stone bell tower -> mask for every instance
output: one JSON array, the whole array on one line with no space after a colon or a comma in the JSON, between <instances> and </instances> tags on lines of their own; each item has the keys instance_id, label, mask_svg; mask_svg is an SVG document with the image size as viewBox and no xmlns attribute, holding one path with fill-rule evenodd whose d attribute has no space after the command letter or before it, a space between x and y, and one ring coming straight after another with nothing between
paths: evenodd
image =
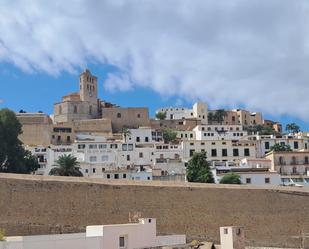
<instances>
[{"instance_id":1,"label":"stone bell tower","mask_svg":"<svg viewBox=\"0 0 309 249\"><path fill-rule=\"evenodd\" d=\"M90 71L87 68L80 76L80 97L81 101L86 101L91 103L92 104L97 104L97 77L92 75Z\"/></svg>"},{"instance_id":2,"label":"stone bell tower","mask_svg":"<svg viewBox=\"0 0 309 249\"><path fill-rule=\"evenodd\" d=\"M97 96L98 92L97 77L92 75L90 71L87 68L80 76L80 99L83 103L84 101L84 106L86 107L88 114L91 118L93 118L97 117L98 113L98 100Z\"/></svg>"}]
</instances>

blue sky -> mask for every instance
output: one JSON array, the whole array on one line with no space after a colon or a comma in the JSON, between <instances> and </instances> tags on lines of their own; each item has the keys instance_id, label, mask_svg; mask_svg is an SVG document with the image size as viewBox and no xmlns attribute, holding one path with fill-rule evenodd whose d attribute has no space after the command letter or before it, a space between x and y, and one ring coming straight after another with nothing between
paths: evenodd
<instances>
[{"instance_id":1,"label":"blue sky","mask_svg":"<svg viewBox=\"0 0 309 249\"><path fill-rule=\"evenodd\" d=\"M46 73L26 73L11 65L7 64L0 64L0 98L4 101L0 104L0 108L7 107L17 112L22 109L28 112L33 112L42 111L50 115L53 111L53 104L62 99L60 98L70 92L78 91L78 79L80 71L78 70L74 73L63 72L57 76L52 76ZM89 65L88 68L99 78L99 98L119 105L125 107L148 107L150 111L150 115L154 116L155 111L158 107L171 106L180 106L190 107L193 102L189 102L175 97L165 97L149 88L140 86L126 91L112 91L105 89L104 84L107 78L108 73L115 71L115 67L103 65ZM301 126L303 130L309 130L309 124L299 119L284 115L279 116L273 115L266 115L264 118L277 120L284 124L291 122L295 122ZM225 106L225 108L234 108L237 106ZM211 103L209 103L211 108Z\"/></svg>"},{"instance_id":2,"label":"blue sky","mask_svg":"<svg viewBox=\"0 0 309 249\"><path fill-rule=\"evenodd\" d=\"M63 0L43 1L1 0L0 5L0 99L4 100L0 107L6 106L17 111L21 110L52 112L53 103L60 101L62 96L77 89L78 75L86 66L100 79L100 98L124 106L149 106L152 116L156 107L181 105L188 107L198 100L208 103L211 109L226 108L242 108L253 111L261 111L267 119L279 120L283 123L294 121L301 125L302 129L309 130L309 69L309 0L303 0L275 0L197 0L193 1L181 0L158 1L120 0L107 0L95 1L81 0L72 2Z\"/></svg>"}]
</instances>

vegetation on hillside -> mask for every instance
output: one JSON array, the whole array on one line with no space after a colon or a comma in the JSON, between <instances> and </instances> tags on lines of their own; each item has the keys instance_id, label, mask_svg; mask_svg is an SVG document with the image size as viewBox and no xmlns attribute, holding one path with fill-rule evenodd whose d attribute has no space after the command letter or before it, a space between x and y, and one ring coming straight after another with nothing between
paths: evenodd
<instances>
[{"instance_id":1,"label":"vegetation on hillside","mask_svg":"<svg viewBox=\"0 0 309 249\"><path fill-rule=\"evenodd\" d=\"M0 172L13 173L31 173L35 171L39 166L36 158L28 151L23 148L22 143L17 137L22 133L22 126L16 117L15 113L8 109L1 109L0 112Z\"/></svg>"},{"instance_id":2,"label":"vegetation on hillside","mask_svg":"<svg viewBox=\"0 0 309 249\"><path fill-rule=\"evenodd\" d=\"M214 183L214 179L208 163L207 161L207 157L205 152L200 152L202 153L194 153L192 158L189 161L187 165L187 180L190 182L211 183Z\"/></svg>"},{"instance_id":3,"label":"vegetation on hillside","mask_svg":"<svg viewBox=\"0 0 309 249\"><path fill-rule=\"evenodd\" d=\"M163 131L163 138L165 143L171 143L176 141L177 139L177 132L172 129L168 128L165 128Z\"/></svg>"},{"instance_id":4,"label":"vegetation on hillside","mask_svg":"<svg viewBox=\"0 0 309 249\"><path fill-rule=\"evenodd\" d=\"M61 155L56 162L55 167L50 170L49 175L62 176L71 176L82 177L83 175L81 171L80 170L79 164L77 160L77 158L70 154L71 155Z\"/></svg>"},{"instance_id":5,"label":"vegetation on hillside","mask_svg":"<svg viewBox=\"0 0 309 249\"><path fill-rule=\"evenodd\" d=\"M281 144L276 144L270 147L270 149L271 151L278 152L292 151L291 147L289 146L291 145Z\"/></svg>"},{"instance_id":6,"label":"vegetation on hillside","mask_svg":"<svg viewBox=\"0 0 309 249\"><path fill-rule=\"evenodd\" d=\"M232 173L228 173L221 178L220 183L221 184L241 184L241 179L240 175L237 174L233 172Z\"/></svg>"},{"instance_id":7,"label":"vegetation on hillside","mask_svg":"<svg viewBox=\"0 0 309 249\"><path fill-rule=\"evenodd\" d=\"M286 125L285 129L287 132L295 134L296 133L300 132L300 127L295 123L290 123Z\"/></svg>"},{"instance_id":8,"label":"vegetation on hillside","mask_svg":"<svg viewBox=\"0 0 309 249\"><path fill-rule=\"evenodd\" d=\"M159 120L165 120L166 118L166 112L159 112L157 113L156 114L156 118Z\"/></svg>"},{"instance_id":9,"label":"vegetation on hillside","mask_svg":"<svg viewBox=\"0 0 309 249\"><path fill-rule=\"evenodd\" d=\"M208 121L210 124L215 123L221 124L221 126L223 122L225 117L227 114L225 110L224 109L220 109L213 112L209 112L208 115Z\"/></svg>"},{"instance_id":10,"label":"vegetation on hillside","mask_svg":"<svg viewBox=\"0 0 309 249\"><path fill-rule=\"evenodd\" d=\"M246 130L247 131L249 135L257 134L262 135L279 135L281 134L277 132L270 127L269 126L259 125L247 125L249 126L244 126L244 130Z\"/></svg>"}]
</instances>

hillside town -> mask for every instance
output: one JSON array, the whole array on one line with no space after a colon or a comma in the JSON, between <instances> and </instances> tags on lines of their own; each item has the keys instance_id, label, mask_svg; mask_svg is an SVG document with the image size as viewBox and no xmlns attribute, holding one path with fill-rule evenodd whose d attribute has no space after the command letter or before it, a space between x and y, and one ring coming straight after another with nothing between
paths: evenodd
<instances>
[{"instance_id":1,"label":"hillside town","mask_svg":"<svg viewBox=\"0 0 309 249\"><path fill-rule=\"evenodd\" d=\"M242 109L224 110L209 110L207 103L197 102L191 108L173 107L161 107L157 109L155 117L150 117L148 107L121 107L98 98L98 79L88 69L81 73L78 81L79 87L79 92L70 93L54 104L54 111L52 115L41 113L28 113L22 110L16 114L17 118L22 125L22 133L19 137L26 149L30 151L38 159L39 167L35 172L36 175L48 175L54 170L59 159L65 156L75 158L83 177L106 179L119 179L153 181L187 181L187 165L195 154L202 153L206 156L215 183L221 183L224 176L233 174L238 176L241 184L253 185L290 186L309 187L309 138L307 133L301 132L297 124L288 124L288 131L284 131L281 124L275 121L264 119L263 114Z\"/></svg>"}]
</instances>

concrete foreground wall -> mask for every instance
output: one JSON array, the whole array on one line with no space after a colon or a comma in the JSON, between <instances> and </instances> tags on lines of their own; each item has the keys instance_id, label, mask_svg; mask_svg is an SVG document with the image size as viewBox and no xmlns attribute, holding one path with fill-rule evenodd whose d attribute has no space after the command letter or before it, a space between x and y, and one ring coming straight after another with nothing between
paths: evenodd
<instances>
[{"instance_id":1,"label":"concrete foreground wall","mask_svg":"<svg viewBox=\"0 0 309 249\"><path fill-rule=\"evenodd\" d=\"M143 217L152 217L157 218L157 230L160 235L173 234L186 234L189 240L195 239L204 240L209 239L219 241L219 226L237 225L244 226L248 245L260 246L299 247L301 241L290 236L300 235L301 232L309 232L309 191L303 189L279 188L258 188L243 186L231 186L200 184L190 184L159 182L142 182L88 179L84 178L71 178L0 174L0 228L5 229L7 235L26 235L77 232L84 232L87 225L127 223L129 212L140 211Z\"/></svg>"}]
</instances>

